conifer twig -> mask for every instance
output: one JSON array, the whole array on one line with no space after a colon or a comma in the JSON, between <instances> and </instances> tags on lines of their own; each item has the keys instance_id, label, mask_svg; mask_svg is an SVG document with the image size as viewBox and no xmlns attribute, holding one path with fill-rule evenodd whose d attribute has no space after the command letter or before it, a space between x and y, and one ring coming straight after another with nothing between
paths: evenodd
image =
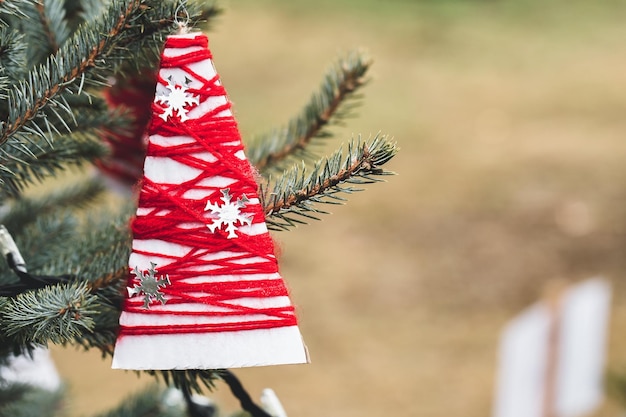
<instances>
[{"instance_id":1,"label":"conifer twig","mask_svg":"<svg viewBox=\"0 0 626 417\"><path fill-rule=\"evenodd\" d=\"M79 283L75 283L66 285L52 286L20 294L16 297L6 301L1 310L0 319L0 333L5 337L15 338L23 343L45 344L49 341L58 344L72 342L74 338L86 331L92 331L94 324L94 316L98 314L96 308L96 297L88 293L86 285Z\"/></svg>"},{"instance_id":2,"label":"conifer twig","mask_svg":"<svg viewBox=\"0 0 626 417\"><path fill-rule=\"evenodd\" d=\"M0 0L0 14L15 15L24 16L22 9L25 6L34 2L36 0L16 0L10 1L4 0Z\"/></svg>"},{"instance_id":3,"label":"conifer twig","mask_svg":"<svg viewBox=\"0 0 626 417\"><path fill-rule=\"evenodd\" d=\"M5 207L4 213L0 216L0 223L6 225L10 233L17 234L22 231L27 225L47 216L53 216L57 217L58 213L69 208L84 208L102 194L105 189L102 182L92 180L81 182L46 195L42 197L25 197L17 199Z\"/></svg>"},{"instance_id":4,"label":"conifer twig","mask_svg":"<svg viewBox=\"0 0 626 417\"><path fill-rule=\"evenodd\" d=\"M314 203L342 204L345 199L338 194L343 193L351 193L362 190L346 184L364 184L382 181L377 176L394 174L389 171L384 170L380 167L388 162L397 152L396 144L388 141L386 137L378 135L370 144L353 141L349 143L347 156L343 157L341 150L327 158L320 159L313 167L311 174L307 175L305 166L301 168L297 165L292 169L286 172L275 184L270 194L261 189L260 193L268 227L273 230L286 230L299 223L304 223L302 217L318 220L315 213L326 213L315 207Z\"/></svg>"},{"instance_id":5,"label":"conifer twig","mask_svg":"<svg viewBox=\"0 0 626 417\"><path fill-rule=\"evenodd\" d=\"M370 60L361 53L353 52L341 58L328 70L318 91L314 93L309 101L297 116L291 119L286 127L263 135L255 139L248 148L248 156L250 161L259 171L264 172L273 168L278 169L286 159L292 156L302 156L305 150L314 138L323 138L330 135L323 129L334 119L339 119L347 114L340 109L347 109L346 100L354 96L355 91L365 84L365 75L371 64Z\"/></svg>"},{"instance_id":6,"label":"conifer twig","mask_svg":"<svg viewBox=\"0 0 626 417\"><path fill-rule=\"evenodd\" d=\"M39 0L35 2L35 8L36 10L47 40L51 50L53 54L57 52L59 48L59 44L57 41L56 36L54 32L51 28L51 23L46 13L44 0Z\"/></svg>"},{"instance_id":7,"label":"conifer twig","mask_svg":"<svg viewBox=\"0 0 626 417\"><path fill-rule=\"evenodd\" d=\"M168 406L163 407L163 389L155 385L151 385L139 392L135 392L126 398L115 408L105 412L98 413L93 417L172 417L175 415L170 411Z\"/></svg>"},{"instance_id":8,"label":"conifer twig","mask_svg":"<svg viewBox=\"0 0 626 417\"><path fill-rule=\"evenodd\" d=\"M186 370L152 370L144 371L148 374L154 376L158 379L160 376L167 385L189 392L188 393L196 392L198 393L202 392L202 385L210 390L214 388L215 381L218 379L219 375L217 370L208 370L188 369Z\"/></svg>"},{"instance_id":9,"label":"conifer twig","mask_svg":"<svg viewBox=\"0 0 626 417\"><path fill-rule=\"evenodd\" d=\"M27 61L26 54L29 45L24 41L25 35L8 27L0 27L0 66L2 74L3 84L0 99L5 102L8 98L7 91L9 85L8 81L11 79L17 79L21 78Z\"/></svg>"},{"instance_id":10,"label":"conifer twig","mask_svg":"<svg viewBox=\"0 0 626 417\"><path fill-rule=\"evenodd\" d=\"M24 155L18 157L9 153L9 158L0 165L0 181L4 182L4 187L0 188L0 199L4 197L17 197L27 185L35 182L61 169L64 165L71 165L80 166L88 160L99 158L107 154L108 149L105 145L91 137L80 138L75 135L66 135L56 138L57 146L53 147L46 143L45 145L23 144L17 151Z\"/></svg>"},{"instance_id":11,"label":"conifer twig","mask_svg":"<svg viewBox=\"0 0 626 417\"><path fill-rule=\"evenodd\" d=\"M53 79L46 80L45 75L34 69L28 76L28 82L21 82L9 97L9 108L12 109L11 102L17 103L30 96L34 99L25 105L18 114L10 114L8 120L2 124L2 129L0 135L0 145L4 144L7 140L28 122L36 116L41 108L67 87L70 82L76 79L88 69L94 66L97 60L112 44L111 40L117 36L124 27L126 20L134 11L138 10L141 3L141 0L135 0L130 2L106 32L93 37L96 41L85 58L74 55L76 61ZM45 72L53 73L58 63L55 57L51 56L43 67ZM61 56L72 56L69 49L75 47L73 41L63 49ZM85 40L90 34L80 31L75 34L75 38ZM40 86L44 90L27 93L25 91L36 86ZM114 7L118 2L113 2Z\"/></svg>"},{"instance_id":12,"label":"conifer twig","mask_svg":"<svg viewBox=\"0 0 626 417\"><path fill-rule=\"evenodd\" d=\"M51 55L42 65L32 69L8 94L8 116L0 127L0 145L4 144L8 139L23 129L38 116L43 108L50 104L54 104L70 113L69 107L63 101L58 99L59 94L71 88L79 79L81 86L73 88L76 93L80 93L84 82L93 85L103 85L106 81L106 76L115 72L121 62L137 59L137 53L150 44L153 48L158 43L159 34L171 30L175 15L178 1L112 0L100 18L89 25L83 25L61 46L56 55ZM193 20L199 17L215 15L218 11L215 6L191 11ZM24 133L46 138L46 135L36 125L31 130ZM55 109L50 110L58 120L64 120ZM98 68L98 72L88 71L93 68Z\"/></svg>"},{"instance_id":13,"label":"conifer twig","mask_svg":"<svg viewBox=\"0 0 626 417\"><path fill-rule=\"evenodd\" d=\"M125 266L120 268L115 271L99 277L94 280L89 282L88 285L91 292L96 292L102 289L110 288L111 286L119 284L121 282L125 283L128 277L128 267Z\"/></svg>"}]
</instances>

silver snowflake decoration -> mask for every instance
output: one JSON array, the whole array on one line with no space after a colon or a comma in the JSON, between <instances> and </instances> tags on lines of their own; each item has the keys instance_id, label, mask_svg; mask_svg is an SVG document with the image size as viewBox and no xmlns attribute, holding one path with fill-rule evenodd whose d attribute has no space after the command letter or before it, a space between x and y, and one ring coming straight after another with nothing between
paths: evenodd
<instances>
[{"instance_id":1,"label":"silver snowflake decoration","mask_svg":"<svg viewBox=\"0 0 626 417\"><path fill-rule=\"evenodd\" d=\"M199 98L191 93L188 92L188 87L183 85L179 85L173 82L171 77L168 78L168 84L165 86L169 92L166 94L159 94L155 96L155 102L160 103L164 105L164 112L160 116L163 120L167 120L169 117L173 117L173 113L176 112L182 122L183 122L189 119L187 115L189 110L186 107L199 104Z\"/></svg>"},{"instance_id":2,"label":"silver snowflake decoration","mask_svg":"<svg viewBox=\"0 0 626 417\"><path fill-rule=\"evenodd\" d=\"M127 287L129 297L133 297L135 295L143 294L144 298L144 308L148 309L151 301L154 300L160 301L162 304L166 304L166 300L160 290L171 283L168 276L157 278L156 264L151 262L151 266L146 273L141 271L136 266L132 272L139 280L139 284L132 287Z\"/></svg>"},{"instance_id":3,"label":"silver snowflake decoration","mask_svg":"<svg viewBox=\"0 0 626 417\"><path fill-rule=\"evenodd\" d=\"M228 233L228 239L237 238L235 222L241 225L251 225L253 214L240 213L240 209L245 207L249 201L244 193L235 203L231 201L230 189L221 189L223 205L220 205L209 202L206 203L205 211L210 211L214 218L213 223L206 225L214 234L216 229L221 229L223 225Z\"/></svg>"}]
</instances>

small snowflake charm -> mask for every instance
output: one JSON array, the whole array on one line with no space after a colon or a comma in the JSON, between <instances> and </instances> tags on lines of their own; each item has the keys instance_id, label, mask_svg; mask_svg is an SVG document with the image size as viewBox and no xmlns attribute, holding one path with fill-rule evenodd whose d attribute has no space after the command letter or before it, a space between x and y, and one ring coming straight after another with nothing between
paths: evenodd
<instances>
[{"instance_id":1,"label":"small snowflake charm","mask_svg":"<svg viewBox=\"0 0 626 417\"><path fill-rule=\"evenodd\" d=\"M223 225L227 226L224 230L228 232L227 238L229 239L238 237L235 232L237 228L234 224L238 222L240 226L246 224L251 225L253 214L240 213L240 209L245 207L249 201L245 194L235 202L231 201L230 189L226 188L221 191L223 196L221 198L224 204L220 205L209 202L206 203L205 211L210 210L211 214L215 216L213 223L206 225L214 234L216 229L221 229Z\"/></svg>"},{"instance_id":2,"label":"small snowflake charm","mask_svg":"<svg viewBox=\"0 0 626 417\"><path fill-rule=\"evenodd\" d=\"M155 269L156 264L151 262L151 266L146 273L141 271L136 266L132 272L139 280L139 285L136 284L134 287L127 287L129 297L136 295L143 294L144 298L144 308L148 309L151 301L154 300L160 301L162 304L166 304L166 300L160 290L171 283L167 274L165 277L157 278L156 276L157 270Z\"/></svg>"},{"instance_id":3,"label":"small snowflake charm","mask_svg":"<svg viewBox=\"0 0 626 417\"><path fill-rule=\"evenodd\" d=\"M199 98L191 93L188 92L188 86L178 85L173 82L171 77L169 77L167 86L165 86L169 91L167 95L160 94L155 96L154 102L164 104L164 112L160 116L163 120L167 120L169 117L173 117L174 110L182 122L188 120L187 114L189 110L185 107L199 104Z\"/></svg>"}]
</instances>

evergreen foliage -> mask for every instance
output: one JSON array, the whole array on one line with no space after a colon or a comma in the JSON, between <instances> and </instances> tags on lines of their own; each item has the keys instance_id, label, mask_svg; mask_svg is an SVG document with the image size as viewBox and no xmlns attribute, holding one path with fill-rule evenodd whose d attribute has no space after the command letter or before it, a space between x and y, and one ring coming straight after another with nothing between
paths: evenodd
<instances>
[{"instance_id":1,"label":"evergreen foliage","mask_svg":"<svg viewBox=\"0 0 626 417\"><path fill-rule=\"evenodd\" d=\"M60 390L52 392L44 389L36 388L22 384L11 384L0 389L0 417L25 417L42 416L60 414L63 412L63 392Z\"/></svg>"},{"instance_id":2,"label":"evergreen foliage","mask_svg":"<svg viewBox=\"0 0 626 417\"><path fill-rule=\"evenodd\" d=\"M81 175L72 185L60 187L50 180L77 166L85 168L109 152L102 139L104 130L125 129L133 118L110 108L100 94L111 78L129 77L156 65L164 37L177 30L180 21L188 21L190 26L208 25L219 12L218 6L197 0L0 0L0 224L5 225L26 261L29 273L42 277L37 283L30 282L0 261L0 364L12 353L27 354L35 345L68 344L102 351L105 356L112 354L127 276L127 264L131 240L128 222L136 207L132 204L115 207L97 174ZM351 53L333 65L305 107L283 128L255 138L248 146L249 158L266 177L260 192L271 229L285 230L323 212L317 203L341 203L344 195L359 190L354 186L379 181L381 176L391 173L381 168L397 153L395 144L382 134L370 141L352 140L345 155L340 151L307 167L314 158L308 145L331 135L328 127L349 115L357 91L363 86L370 61L360 53ZM61 394L5 383L0 379L0 415L55 415ZM188 395L205 387L212 388L221 371L187 371L148 371ZM172 411L156 405L162 393L152 390L140 394L105 416L170 415ZM298 160L294 167L281 174L285 167Z\"/></svg>"},{"instance_id":3,"label":"evergreen foliage","mask_svg":"<svg viewBox=\"0 0 626 417\"><path fill-rule=\"evenodd\" d=\"M350 114L350 110L354 107L355 103L349 103L349 99L356 99L356 91L365 84L365 75L372 62L361 52L354 51L339 59L327 72L318 90L312 96L301 112L292 118L285 127L264 134L256 138L248 148L248 156L250 161L260 172L265 173L271 170L278 171L285 167L285 162L291 159L303 158L312 159L312 155L308 147L312 140L326 138L332 135L327 128L328 124L339 123Z\"/></svg>"},{"instance_id":4,"label":"evergreen foliage","mask_svg":"<svg viewBox=\"0 0 626 417\"><path fill-rule=\"evenodd\" d=\"M392 174L381 167L393 157L397 151L395 144L391 142L384 136L378 135L369 143L359 140L349 142L346 156L339 150L329 157L323 158L316 162L308 175L306 164L297 165L283 174L276 183L270 193L262 193L268 227L274 230L286 230L295 225L305 223L306 218L318 220L316 213L326 213L317 207L315 203L340 204L347 200L341 194L348 194L363 190L352 185L372 183L382 181L377 177Z\"/></svg>"},{"instance_id":5,"label":"evergreen foliage","mask_svg":"<svg viewBox=\"0 0 626 417\"><path fill-rule=\"evenodd\" d=\"M164 400L163 390L159 390L155 385L145 390L128 398L124 402L114 409L99 415L96 417L176 417L181 415L185 411L181 407L169 406Z\"/></svg>"}]
</instances>

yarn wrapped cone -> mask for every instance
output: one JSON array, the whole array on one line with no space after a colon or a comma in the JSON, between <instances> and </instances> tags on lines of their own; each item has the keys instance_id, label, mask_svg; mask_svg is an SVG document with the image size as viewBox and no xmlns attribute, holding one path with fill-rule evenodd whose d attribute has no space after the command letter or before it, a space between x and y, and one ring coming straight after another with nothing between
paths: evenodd
<instances>
[{"instance_id":1,"label":"yarn wrapped cone","mask_svg":"<svg viewBox=\"0 0 626 417\"><path fill-rule=\"evenodd\" d=\"M214 68L206 35L196 33L174 35L167 38L162 55L149 129L147 150L137 212L132 224L133 240L129 264L128 295L124 304L112 367L120 369L213 369L309 362L288 293L278 269L273 242L268 232L258 196L254 170L245 156L238 128L226 93Z\"/></svg>"}]
</instances>

